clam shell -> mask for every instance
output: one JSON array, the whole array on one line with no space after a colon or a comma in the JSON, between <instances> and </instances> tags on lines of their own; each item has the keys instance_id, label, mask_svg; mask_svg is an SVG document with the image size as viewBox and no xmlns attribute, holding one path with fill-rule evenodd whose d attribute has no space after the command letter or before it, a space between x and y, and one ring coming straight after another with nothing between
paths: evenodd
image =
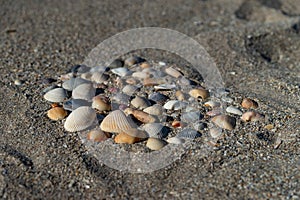
<instances>
[{"instance_id":1,"label":"clam shell","mask_svg":"<svg viewBox=\"0 0 300 200\"><path fill-rule=\"evenodd\" d=\"M64 119L67 115L67 113L65 109L61 107L55 107L51 108L49 111L48 109L47 115L51 120L55 120L55 121Z\"/></svg>"},{"instance_id":2,"label":"clam shell","mask_svg":"<svg viewBox=\"0 0 300 200\"><path fill-rule=\"evenodd\" d=\"M166 102L163 107L168 110L179 110L184 108L188 105L186 104L188 103L180 101L176 100L171 100L167 102Z\"/></svg>"},{"instance_id":3,"label":"clam shell","mask_svg":"<svg viewBox=\"0 0 300 200\"><path fill-rule=\"evenodd\" d=\"M197 98L202 97L200 98L205 99L209 97L209 92L207 90L200 88L196 88L198 89L194 89L190 90L189 95L194 98Z\"/></svg>"},{"instance_id":4,"label":"clam shell","mask_svg":"<svg viewBox=\"0 0 300 200\"><path fill-rule=\"evenodd\" d=\"M246 122L253 121L251 122L259 121L264 119L264 116L261 114L253 111L249 111L245 113L241 116L241 119L245 122Z\"/></svg>"},{"instance_id":5,"label":"clam shell","mask_svg":"<svg viewBox=\"0 0 300 200\"><path fill-rule=\"evenodd\" d=\"M179 133L175 136L177 137L187 139L194 139L199 137L202 135L199 132L193 129L189 128L186 128L184 129Z\"/></svg>"},{"instance_id":6,"label":"clam shell","mask_svg":"<svg viewBox=\"0 0 300 200\"><path fill-rule=\"evenodd\" d=\"M151 123L158 122L159 120L158 118L143 111L138 110L134 110L129 108L125 110L126 113L131 114L139 121L143 123Z\"/></svg>"},{"instance_id":7,"label":"clam shell","mask_svg":"<svg viewBox=\"0 0 300 200\"><path fill-rule=\"evenodd\" d=\"M147 99L142 97L136 96L131 102L131 103L135 108L142 109L149 107L151 104Z\"/></svg>"},{"instance_id":8,"label":"clam shell","mask_svg":"<svg viewBox=\"0 0 300 200\"><path fill-rule=\"evenodd\" d=\"M123 67L119 68L115 68L111 70L113 73L121 77L123 77L128 75L132 72L127 68Z\"/></svg>"},{"instance_id":9,"label":"clam shell","mask_svg":"<svg viewBox=\"0 0 300 200\"><path fill-rule=\"evenodd\" d=\"M154 150L159 150L165 146L166 144L166 142L160 139L156 138L150 138L152 137L148 138L146 145L149 149Z\"/></svg>"},{"instance_id":10,"label":"clam shell","mask_svg":"<svg viewBox=\"0 0 300 200\"><path fill-rule=\"evenodd\" d=\"M130 96L134 94L134 93L140 88L134 85L125 85L123 89L122 88L122 92Z\"/></svg>"},{"instance_id":11,"label":"clam shell","mask_svg":"<svg viewBox=\"0 0 300 200\"><path fill-rule=\"evenodd\" d=\"M148 123L143 126L143 130L144 130L148 133L149 137L160 138L164 138L168 136L169 129L162 124L160 123Z\"/></svg>"},{"instance_id":12,"label":"clam shell","mask_svg":"<svg viewBox=\"0 0 300 200\"><path fill-rule=\"evenodd\" d=\"M112 98L113 100L119 103L126 104L128 103L130 96L127 95L123 93L116 93Z\"/></svg>"},{"instance_id":13,"label":"clam shell","mask_svg":"<svg viewBox=\"0 0 300 200\"><path fill-rule=\"evenodd\" d=\"M67 110L72 111L82 106L91 106L91 102L85 101L87 100L79 99L71 99L63 103L63 108Z\"/></svg>"},{"instance_id":14,"label":"clam shell","mask_svg":"<svg viewBox=\"0 0 300 200\"><path fill-rule=\"evenodd\" d=\"M195 122L203 118L203 115L198 111L195 111L191 112L183 113L181 116L181 121L186 122Z\"/></svg>"},{"instance_id":15,"label":"clam shell","mask_svg":"<svg viewBox=\"0 0 300 200\"><path fill-rule=\"evenodd\" d=\"M74 132L83 130L87 129L91 127L97 123L97 119L95 110L90 107L86 106L82 106L73 111L67 118L64 124L64 128L68 131L70 132Z\"/></svg>"},{"instance_id":16,"label":"clam shell","mask_svg":"<svg viewBox=\"0 0 300 200\"><path fill-rule=\"evenodd\" d=\"M114 139L115 143L120 143L131 144L144 140L146 137L147 139L147 134L140 130L136 129L130 129L132 130L127 130L126 134L125 132L123 132L119 133Z\"/></svg>"},{"instance_id":17,"label":"clam shell","mask_svg":"<svg viewBox=\"0 0 300 200\"><path fill-rule=\"evenodd\" d=\"M226 112L237 115L242 115L243 114L242 111L237 108L233 106L230 106L226 108Z\"/></svg>"},{"instance_id":18,"label":"clam shell","mask_svg":"<svg viewBox=\"0 0 300 200\"><path fill-rule=\"evenodd\" d=\"M93 100L92 99L95 95L96 90L91 83L85 83L83 84L82 84L76 87L72 92L72 98L77 99L83 99L89 101Z\"/></svg>"},{"instance_id":19,"label":"clam shell","mask_svg":"<svg viewBox=\"0 0 300 200\"><path fill-rule=\"evenodd\" d=\"M213 108L220 107L221 106L220 102L214 101L209 101L207 102L206 102L203 104L204 106Z\"/></svg>"},{"instance_id":20,"label":"clam shell","mask_svg":"<svg viewBox=\"0 0 300 200\"><path fill-rule=\"evenodd\" d=\"M54 89L53 89L47 92L44 96L44 97L47 101L54 102L58 102L56 103L63 102L67 96L65 90L62 88L56 88Z\"/></svg>"},{"instance_id":21,"label":"clam shell","mask_svg":"<svg viewBox=\"0 0 300 200\"><path fill-rule=\"evenodd\" d=\"M113 111L106 116L101 123L100 127L101 129L102 130L106 132L116 133L120 133L133 128L137 128L137 126L130 117L128 117L120 110L117 110Z\"/></svg>"},{"instance_id":22,"label":"clam shell","mask_svg":"<svg viewBox=\"0 0 300 200\"><path fill-rule=\"evenodd\" d=\"M73 77L63 83L62 86L65 89L69 91L71 91L78 86L85 83L87 83L90 81L81 78L79 77L75 78Z\"/></svg>"},{"instance_id":23,"label":"clam shell","mask_svg":"<svg viewBox=\"0 0 300 200\"><path fill-rule=\"evenodd\" d=\"M105 74L101 72L94 72L91 77L91 80L99 84L104 82L108 80L109 79L109 75Z\"/></svg>"},{"instance_id":24,"label":"clam shell","mask_svg":"<svg viewBox=\"0 0 300 200\"><path fill-rule=\"evenodd\" d=\"M164 104L169 98L169 97L165 95L158 92L154 92L154 93L149 94L148 99L153 101L158 104Z\"/></svg>"},{"instance_id":25,"label":"clam shell","mask_svg":"<svg viewBox=\"0 0 300 200\"><path fill-rule=\"evenodd\" d=\"M92 103L92 108L94 108L100 111L107 111L111 110L111 106L109 101L108 98L102 95L98 95L94 97L93 96Z\"/></svg>"},{"instance_id":26,"label":"clam shell","mask_svg":"<svg viewBox=\"0 0 300 200\"><path fill-rule=\"evenodd\" d=\"M241 104L242 107L247 109L252 108L256 109L258 107L258 103L255 101L249 98L245 98L245 100L244 98Z\"/></svg>"},{"instance_id":27,"label":"clam shell","mask_svg":"<svg viewBox=\"0 0 300 200\"><path fill-rule=\"evenodd\" d=\"M168 143L175 144L180 145L178 144L183 144L184 143L184 139L183 138L175 137L170 137L172 138L168 138L167 141Z\"/></svg>"},{"instance_id":28,"label":"clam shell","mask_svg":"<svg viewBox=\"0 0 300 200\"><path fill-rule=\"evenodd\" d=\"M172 67L168 67L170 68L166 68L165 71L167 74L173 77L177 78L183 75L182 73Z\"/></svg>"},{"instance_id":29,"label":"clam shell","mask_svg":"<svg viewBox=\"0 0 300 200\"><path fill-rule=\"evenodd\" d=\"M210 120L219 127L225 129L229 130L233 130L235 127L236 123L236 119L233 117L226 115L218 115L214 117Z\"/></svg>"},{"instance_id":30,"label":"clam shell","mask_svg":"<svg viewBox=\"0 0 300 200\"><path fill-rule=\"evenodd\" d=\"M94 74L95 73L97 72L101 74L107 71L109 69L105 66L97 66L95 67L94 67L90 69L90 73Z\"/></svg>"},{"instance_id":31,"label":"clam shell","mask_svg":"<svg viewBox=\"0 0 300 200\"><path fill-rule=\"evenodd\" d=\"M164 110L162 106L158 104L154 104L153 106L148 107L143 110L145 112L151 115L155 115L160 116L162 115Z\"/></svg>"},{"instance_id":32,"label":"clam shell","mask_svg":"<svg viewBox=\"0 0 300 200\"><path fill-rule=\"evenodd\" d=\"M87 139L92 141L95 142L101 142L106 140L111 137L110 136L108 133L106 133L99 129L95 129L90 131L87 133Z\"/></svg>"}]
</instances>

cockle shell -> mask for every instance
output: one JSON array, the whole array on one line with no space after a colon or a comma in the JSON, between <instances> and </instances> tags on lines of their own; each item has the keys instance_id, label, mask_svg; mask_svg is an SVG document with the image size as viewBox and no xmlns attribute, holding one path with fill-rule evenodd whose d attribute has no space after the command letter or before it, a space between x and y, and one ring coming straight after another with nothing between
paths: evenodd
<instances>
[{"instance_id":1,"label":"cockle shell","mask_svg":"<svg viewBox=\"0 0 300 200\"><path fill-rule=\"evenodd\" d=\"M198 111L195 111L191 112L183 113L181 116L181 121L186 122L195 122L203 118L203 115Z\"/></svg>"},{"instance_id":2,"label":"cockle shell","mask_svg":"<svg viewBox=\"0 0 300 200\"><path fill-rule=\"evenodd\" d=\"M91 75L91 80L99 84L104 82L108 80L109 79L109 75L105 74L102 72L94 72L92 76Z\"/></svg>"},{"instance_id":3,"label":"cockle shell","mask_svg":"<svg viewBox=\"0 0 300 200\"><path fill-rule=\"evenodd\" d=\"M155 115L160 116L162 115L164 110L162 106L158 104L154 104L153 106L148 107L143 110L145 112L151 115Z\"/></svg>"},{"instance_id":4,"label":"cockle shell","mask_svg":"<svg viewBox=\"0 0 300 200\"><path fill-rule=\"evenodd\" d=\"M221 128L229 130L233 130L235 127L236 123L236 119L233 117L226 115L218 115L214 117L211 120L212 122Z\"/></svg>"},{"instance_id":5,"label":"cockle shell","mask_svg":"<svg viewBox=\"0 0 300 200\"><path fill-rule=\"evenodd\" d=\"M63 104L63 108L67 110L72 111L78 108L78 107L85 106L91 106L91 102L85 101L87 100L79 99L71 99L69 100L64 102Z\"/></svg>"},{"instance_id":6,"label":"cockle shell","mask_svg":"<svg viewBox=\"0 0 300 200\"><path fill-rule=\"evenodd\" d=\"M254 109L258 107L258 103L255 101L249 98L245 98L245 100L244 98L241 104L242 107L247 109L251 108L255 108Z\"/></svg>"},{"instance_id":7,"label":"cockle shell","mask_svg":"<svg viewBox=\"0 0 300 200\"><path fill-rule=\"evenodd\" d=\"M96 90L91 83L85 83L83 84L82 84L76 87L72 92L72 98L77 99L83 99L89 101L93 100L92 99L95 95Z\"/></svg>"},{"instance_id":8,"label":"cockle shell","mask_svg":"<svg viewBox=\"0 0 300 200\"><path fill-rule=\"evenodd\" d=\"M67 113L65 109L61 107L55 107L51 108L49 111L48 109L47 115L51 120L55 120L55 121L64 119L67 115Z\"/></svg>"},{"instance_id":9,"label":"cockle shell","mask_svg":"<svg viewBox=\"0 0 300 200\"><path fill-rule=\"evenodd\" d=\"M145 130L149 135L149 137L159 138L163 138L167 137L169 130L169 129L162 124L160 123L148 123L143 126L143 130Z\"/></svg>"},{"instance_id":10,"label":"cockle shell","mask_svg":"<svg viewBox=\"0 0 300 200\"><path fill-rule=\"evenodd\" d=\"M139 121L143 123L152 123L160 121L158 119L158 118L143 111L131 109L132 108L128 108L123 111L127 114L131 114Z\"/></svg>"},{"instance_id":11,"label":"cockle shell","mask_svg":"<svg viewBox=\"0 0 300 200\"><path fill-rule=\"evenodd\" d=\"M187 139L194 139L199 137L202 135L199 132L193 129L189 128L186 128L184 129L179 133L175 136L177 137Z\"/></svg>"},{"instance_id":12,"label":"cockle shell","mask_svg":"<svg viewBox=\"0 0 300 200\"><path fill-rule=\"evenodd\" d=\"M100 111L107 111L111 110L111 105L108 98L102 95L98 95L94 97L93 96L92 103L92 108L94 108Z\"/></svg>"},{"instance_id":13,"label":"cockle shell","mask_svg":"<svg viewBox=\"0 0 300 200\"><path fill-rule=\"evenodd\" d=\"M82 106L73 111L67 118L65 122L64 127L67 131L72 132L80 131L83 130L87 129L94 125L97 121L97 119L95 110L90 107L86 106Z\"/></svg>"},{"instance_id":14,"label":"cockle shell","mask_svg":"<svg viewBox=\"0 0 300 200\"><path fill-rule=\"evenodd\" d=\"M69 91L71 91L78 86L85 83L87 83L90 81L81 78L79 77L75 78L73 77L63 83L62 86L65 89Z\"/></svg>"},{"instance_id":15,"label":"cockle shell","mask_svg":"<svg viewBox=\"0 0 300 200\"><path fill-rule=\"evenodd\" d=\"M182 138L176 137L170 137L172 138L168 138L167 141L168 143L180 145L178 144L182 144L186 141Z\"/></svg>"},{"instance_id":16,"label":"cockle shell","mask_svg":"<svg viewBox=\"0 0 300 200\"><path fill-rule=\"evenodd\" d=\"M150 138L152 137L148 138L146 145L149 149L154 150L159 150L164 147L167 143L164 141L160 139L156 138Z\"/></svg>"},{"instance_id":17,"label":"cockle shell","mask_svg":"<svg viewBox=\"0 0 300 200\"><path fill-rule=\"evenodd\" d=\"M99 129L95 129L90 131L87 133L87 139L92 141L95 142L101 142L107 140L109 137L110 139L110 134L108 133L106 133Z\"/></svg>"},{"instance_id":18,"label":"cockle shell","mask_svg":"<svg viewBox=\"0 0 300 200\"><path fill-rule=\"evenodd\" d=\"M142 109L149 107L151 104L146 98L138 96L136 96L131 102L131 103L135 108Z\"/></svg>"},{"instance_id":19,"label":"cockle shell","mask_svg":"<svg viewBox=\"0 0 300 200\"><path fill-rule=\"evenodd\" d=\"M61 103L59 102L63 102L67 96L65 90L62 88L57 88L53 89L47 92L44 96L44 97L47 101Z\"/></svg>"},{"instance_id":20,"label":"cockle shell","mask_svg":"<svg viewBox=\"0 0 300 200\"><path fill-rule=\"evenodd\" d=\"M251 121L253 122L261 120L265 119L264 118L264 116L263 115L253 111L249 111L245 113L241 116L241 119L245 122Z\"/></svg>"},{"instance_id":21,"label":"cockle shell","mask_svg":"<svg viewBox=\"0 0 300 200\"><path fill-rule=\"evenodd\" d=\"M144 132L140 130L136 129L130 129L125 132L127 133L123 132L119 133L114 139L115 143L120 143L131 144L144 140L146 137L147 139L147 134Z\"/></svg>"},{"instance_id":22,"label":"cockle shell","mask_svg":"<svg viewBox=\"0 0 300 200\"><path fill-rule=\"evenodd\" d=\"M130 96L134 94L134 93L140 88L135 85L125 85L123 89L122 88L122 92Z\"/></svg>"},{"instance_id":23,"label":"cockle shell","mask_svg":"<svg viewBox=\"0 0 300 200\"><path fill-rule=\"evenodd\" d=\"M132 72L127 68L123 67L119 68L115 68L111 70L113 73L121 77L123 77L128 75Z\"/></svg>"},{"instance_id":24,"label":"cockle shell","mask_svg":"<svg viewBox=\"0 0 300 200\"><path fill-rule=\"evenodd\" d=\"M237 108L233 106L230 106L226 108L226 112L237 115L242 115L243 114L242 111Z\"/></svg>"},{"instance_id":25,"label":"cockle shell","mask_svg":"<svg viewBox=\"0 0 300 200\"><path fill-rule=\"evenodd\" d=\"M101 130L102 130L106 132L116 133L120 133L133 128L137 128L137 126L130 117L128 117L120 110L116 110L111 112L103 119L100 126Z\"/></svg>"},{"instance_id":26,"label":"cockle shell","mask_svg":"<svg viewBox=\"0 0 300 200\"><path fill-rule=\"evenodd\" d=\"M190 90L189 95L194 98L197 98L202 97L200 98L205 99L209 97L209 92L207 90L200 88L196 88L198 89L194 89Z\"/></svg>"},{"instance_id":27,"label":"cockle shell","mask_svg":"<svg viewBox=\"0 0 300 200\"><path fill-rule=\"evenodd\" d=\"M165 69L165 72L171 76L177 78L183 75L182 73L172 67L169 67Z\"/></svg>"}]
</instances>

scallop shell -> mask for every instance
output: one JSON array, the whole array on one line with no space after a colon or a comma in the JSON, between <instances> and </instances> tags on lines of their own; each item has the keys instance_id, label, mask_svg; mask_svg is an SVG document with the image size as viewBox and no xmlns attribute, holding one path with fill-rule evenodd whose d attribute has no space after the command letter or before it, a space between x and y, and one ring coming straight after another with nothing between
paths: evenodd
<instances>
[{"instance_id":1,"label":"scallop shell","mask_svg":"<svg viewBox=\"0 0 300 200\"><path fill-rule=\"evenodd\" d=\"M94 72L91 77L91 80L99 84L104 82L108 80L109 79L109 75L105 74L101 72Z\"/></svg>"},{"instance_id":2,"label":"scallop shell","mask_svg":"<svg viewBox=\"0 0 300 200\"><path fill-rule=\"evenodd\" d=\"M105 131L106 132L116 133L120 133L133 128L137 128L137 126L130 117L128 117L120 110L115 110L108 114L103 120L100 126L101 130Z\"/></svg>"},{"instance_id":3,"label":"scallop shell","mask_svg":"<svg viewBox=\"0 0 300 200\"><path fill-rule=\"evenodd\" d=\"M95 142L101 142L106 140L111 137L110 136L108 133L106 133L99 129L95 129L90 131L87 133L87 139L92 141Z\"/></svg>"},{"instance_id":4,"label":"scallop shell","mask_svg":"<svg viewBox=\"0 0 300 200\"><path fill-rule=\"evenodd\" d=\"M229 130L233 130L235 127L236 123L236 119L233 117L226 115L218 115L214 117L210 120L219 127L225 129Z\"/></svg>"},{"instance_id":5,"label":"scallop shell","mask_svg":"<svg viewBox=\"0 0 300 200\"><path fill-rule=\"evenodd\" d=\"M167 74L173 77L177 78L183 75L182 73L172 67L168 67L170 68L166 68L165 71Z\"/></svg>"},{"instance_id":6,"label":"scallop shell","mask_svg":"<svg viewBox=\"0 0 300 200\"><path fill-rule=\"evenodd\" d=\"M130 96L134 94L134 93L140 88L134 85L125 85L123 89L122 88L122 92Z\"/></svg>"},{"instance_id":7,"label":"scallop shell","mask_svg":"<svg viewBox=\"0 0 300 200\"><path fill-rule=\"evenodd\" d=\"M195 111L191 112L183 113L181 116L181 121L186 122L195 122L203 118L203 115L198 111Z\"/></svg>"},{"instance_id":8,"label":"scallop shell","mask_svg":"<svg viewBox=\"0 0 300 200\"><path fill-rule=\"evenodd\" d=\"M126 134L125 132L123 132L119 133L114 139L115 143L120 143L131 144L144 140L146 137L147 139L147 134L140 130L136 129L130 129L132 130L127 130Z\"/></svg>"},{"instance_id":9,"label":"scallop shell","mask_svg":"<svg viewBox=\"0 0 300 200\"><path fill-rule=\"evenodd\" d=\"M113 73L121 77L123 77L128 75L132 72L127 68L123 67L119 68L115 68L111 70Z\"/></svg>"},{"instance_id":10,"label":"scallop shell","mask_svg":"<svg viewBox=\"0 0 300 200\"><path fill-rule=\"evenodd\" d=\"M83 130L87 129L91 127L97 123L97 119L95 110L90 107L86 106L82 106L73 111L67 118L65 122L64 127L67 131L72 132L80 131Z\"/></svg>"},{"instance_id":11,"label":"scallop shell","mask_svg":"<svg viewBox=\"0 0 300 200\"><path fill-rule=\"evenodd\" d=\"M62 88L57 88L53 89L47 92L44 96L44 97L47 101L54 102L58 102L56 103L62 102L64 101L67 96L66 97L66 93L64 89Z\"/></svg>"},{"instance_id":12,"label":"scallop shell","mask_svg":"<svg viewBox=\"0 0 300 200\"><path fill-rule=\"evenodd\" d=\"M182 109L187 106L187 103L185 102L180 101L176 100L171 100L167 102L166 102L163 107L168 110L178 110Z\"/></svg>"},{"instance_id":13,"label":"scallop shell","mask_svg":"<svg viewBox=\"0 0 300 200\"><path fill-rule=\"evenodd\" d=\"M85 83L83 84L82 84L76 87L72 92L72 98L77 99L83 99L89 101L93 100L92 99L95 95L96 90L91 83Z\"/></svg>"},{"instance_id":14,"label":"scallop shell","mask_svg":"<svg viewBox=\"0 0 300 200\"><path fill-rule=\"evenodd\" d=\"M237 108L233 106L230 106L226 108L226 112L237 115L242 115L243 114L242 111Z\"/></svg>"},{"instance_id":15,"label":"scallop shell","mask_svg":"<svg viewBox=\"0 0 300 200\"><path fill-rule=\"evenodd\" d=\"M160 138L164 138L168 136L169 129L162 124L160 123L148 123L150 124L146 124L143 126L143 130L144 130L148 133L149 137Z\"/></svg>"},{"instance_id":16,"label":"scallop shell","mask_svg":"<svg viewBox=\"0 0 300 200\"><path fill-rule=\"evenodd\" d=\"M91 102L85 101L87 100L79 99L71 99L63 103L63 108L66 110L72 111L82 106L91 106Z\"/></svg>"},{"instance_id":17,"label":"scallop shell","mask_svg":"<svg viewBox=\"0 0 300 200\"><path fill-rule=\"evenodd\" d=\"M206 102L203 104L204 106L213 108L220 107L221 106L220 102L214 101L209 101L207 102Z\"/></svg>"},{"instance_id":18,"label":"scallop shell","mask_svg":"<svg viewBox=\"0 0 300 200\"><path fill-rule=\"evenodd\" d=\"M51 120L55 120L55 121L64 119L67 115L67 113L65 109L61 107L55 107L51 108L49 111L48 109L47 115Z\"/></svg>"},{"instance_id":19,"label":"scallop shell","mask_svg":"<svg viewBox=\"0 0 300 200\"><path fill-rule=\"evenodd\" d=\"M251 108L255 108L254 109L258 107L258 103L255 101L249 98L245 98L245 100L244 98L241 104L242 107L247 109Z\"/></svg>"},{"instance_id":20,"label":"scallop shell","mask_svg":"<svg viewBox=\"0 0 300 200\"><path fill-rule=\"evenodd\" d=\"M194 98L202 97L200 98L205 99L209 97L209 92L207 90L200 88L196 89L194 89L190 90L189 95Z\"/></svg>"},{"instance_id":21,"label":"scallop shell","mask_svg":"<svg viewBox=\"0 0 300 200\"><path fill-rule=\"evenodd\" d=\"M253 121L251 122L259 121L264 119L264 116L263 115L253 111L249 111L245 113L241 116L241 118L244 122Z\"/></svg>"},{"instance_id":22,"label":"scallop shell","mask_svg":"<svg viewBox=\"0 0 300 200\"><path fill-rule=\"evenodd\" d=\"M179 133L175 136L177 137L187 139L194 139L199 137L202 135L199 132L193 129L189 128L186 128L184 129Z\"/></svg>"},{"instance_id":23,"label":"scallop shell","mask_svg":"<svg viewBox=\"0 0 300 200\"><path fill-rule=\"evenodd\" d=\"M152 104L147 99L142 97L136 96L131 102L131 103L134 107L139 109L143 109L150 106Z\"/></svg>"},{"instance_id":24,"label":"scallop shell","mask_svg":"<svg viewBox=\"0 0 300 200\"><path fill-rule=\"evenodd\" d=\"M162 106L158 104L154 104L153 106L148 107L143 110L145 112L151 115L155 115L160 116L162 115L164 110Z\"/></svg>"},{"instance_id":25,"label":"scallop shell","mask_svg":"<svg viewBox=\"0 0 300 200\"><path fill-rule=\"evenodd\" d=\"M147 141L146 145L149 149L154 150L159 150L165 146L166 144L166 142L160 139L156 138L152 138L150 137Z\"/></svg>"},{"instance_id":26,"label":"scallop shell","mask_svg":"<svg viewBox=\"0 0 300 200\"><path fill-rule=\"evenodd\" d=\"M158 104L164 104L169 98L169 97L163 94L158 92L154 92L154 93L149 94L148 99L157 103Z\"/></svg>"},{"instance_id":27,"label":"scallop shell","mask_svg":"<svg viewBox=\"0 0 300 200\"><path fill-rule=\"evenodd\" d=\"M186 141L182 138L176 137L170 137L172 138L168 138L167 141L168 143L180 145L178 144L182 144Z\"/></svg>"},{"instance_id":28,"label":"scallop shell","mask_svg":"<svg viewBox=\"0 0 300 200\"><path fill-rule=\"evenodd\" d=\"M111 106L108 98L102 95L96 95L98 96L93 97L92 102L92 108L94 108L100 111L107 111L111 110Z\"/></svg>"},{"instance_id":29,"label":"scallop shell","mask_svg":"<svg viewBox=\"0 0 300 200\"><path fill-rule=\"evenodd\" d=\"M63 83L62 86L65 89L69 91L71 91L78 86L85 83L87 83L90 81L80 78L81 77L73 78L73 77Z\"/></svg>"}]
</instances>

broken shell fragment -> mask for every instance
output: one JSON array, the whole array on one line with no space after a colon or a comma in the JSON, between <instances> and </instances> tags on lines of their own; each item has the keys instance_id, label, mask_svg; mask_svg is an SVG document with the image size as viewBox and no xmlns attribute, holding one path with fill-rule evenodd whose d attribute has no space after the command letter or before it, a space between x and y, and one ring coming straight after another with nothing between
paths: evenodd
<instances>
[{"instance_id":1,"label":"broken shell fragment","mask_svg":"<svg viewBox=\"0 0 300 200\"><path fill-rule=\"evenodd\" d=\"M182 73L172 67L168 67L170 68L166 68L165 71L166 73L173 77L177 78L183 75Z\"/></svg>"},{"instance_id":2,"label":"broken shell fragment","mask_svg":"<svg viewBox=\"0 0 300 200\"><path fill-rule=\"evenodd\" d=\"M64 108L60 107L55 107L51 108L49 111L48 109L47 115L51 120L55 120L55 121L64 119L67 115L67 111Z\"/></svg>"},{"instance_id":3,"label":"broken shell fragment","mask_svg":"<svg viewBox=\"0 0 300 200\"><path fill-rule=\"evenodd\" d=\"M213 108L220 107L221 106L220 102L213 101L209 101L207 102L206 102L203 104L204 106Z\"/></svg>"},{"instance_id":4,"label":"broken shell fragment","mask_svg":"<svg viewBox=\"0 0 300 200\"><path fill-rule=\"evenodd\" d=\"M246 122L253 121L251 122L259 121L264 119L264 116L263 115L253 111L249 111L245 113L241 116L242 121Z\"/></svg>"},{"instance_id":5,"label":"broken shell fragment","mask_svg":"<svg viewBox=\"0 0 300 200\"><path fill-rule=\"evenodd\" d=\"M96 129L89 131L87 135L87 139L92 141L95 142L101 142L107 140L109 137L110 139L110 134L108 133L106 133L99 129Z\"/></svg>"},{"instance_id":6,"label":"broken shell fragment","mask_svg":"<svg viewBox=\"0 0 300 200\"><path fill-rule=\"evenodd\" d=\"M65 90L62 88L56 88L54 89L53 89L47 92L44 96L44 97L47 101L59 103L64 101L67 96Z\"/></svg>"},{"instance_id":7,"label":"broken shell fragment","mask_svg":"<svg viewBox=\"0 0 300 200\"><path fill-rule=\"evenodd\" d=\"M166 144L166 142L160 139L156 138L150 138L152 137L148 138L146 145L149 149L154 150L159 150L165 146Z\"/></svg>"},{"instance_id":8,"label":"broken shell fragment","mask_svg":"<svg viewBox=\"0 0 300 200\"><path fill-rule=\"evenodd\" d=\"M233 117L226 115L218 115L214 117L211 120L212 122L221 128L229 130L233 130L235 127L236 123L236 119Z\"/></svg>"},{"instance_id":9,"label":"broken shell fragment","mask_svg":"<svg viewBox=\"0 0 300 200\"><path fill-rule=\"evenodd\" d=\"M200 98L205 99L209 97L209 92L207 90L200 88L196 89L194 89L190 90L189 95L192 97L198 99L196 98L202 97Z\"/></svg>"},{"instance_id":10,"label":"broken shell fragment","mask_svg":"<svg viewBox=\"0 0 300 200\"><path fill-rule=\"evenodd\" d=\"M244 100L243 98L242 104L241 102L242 107L247 109L252 108L256 109L258 107L258 103L255 101L249 98L245 98Z\"/></svg>"}]
</instances>

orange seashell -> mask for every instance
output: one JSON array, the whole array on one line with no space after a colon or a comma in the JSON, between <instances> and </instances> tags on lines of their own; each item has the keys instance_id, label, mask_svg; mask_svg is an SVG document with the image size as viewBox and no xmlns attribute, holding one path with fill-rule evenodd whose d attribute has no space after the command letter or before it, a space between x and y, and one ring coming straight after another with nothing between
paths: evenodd
<instances>
[{"instance_id":1,"label":"orange seashell","mask_svg":"<svg viewBox=\"0 0 300 200\"><path fill-rule=\"evenodd\" d=\"M242 107L247 109L252 108L256 109L258 107L258 103L255 101L249 98L245 98L245 100L244 98L241 104Z\"/></svg>"},{"instance_id":2,"label":"orange seashell","mask_svg":"<svg viewBox=\"0 0 300 200\"><path fill-rule=\"evenodd\" d=\"M122 143L131 144L142 141L143 140L146 138L147 138L147 134L144 132L140 130L136 129L129 129L131 130L127 130L126 133L124 132L119 133L114 139L115 143Z\"/></svg>"},{"instance_id":3,"label":"orange seashell","mask_svg":"<svg viewBox=\"0 0 300 200\"><path fill-rule=\"evenodd\" d=\"M55 107L51 108L47 113L47 115L51 120L55 120L55 121L64 119L67 115L67 111L64 108L60 107Z\"/></svg>"}]
</instances>

